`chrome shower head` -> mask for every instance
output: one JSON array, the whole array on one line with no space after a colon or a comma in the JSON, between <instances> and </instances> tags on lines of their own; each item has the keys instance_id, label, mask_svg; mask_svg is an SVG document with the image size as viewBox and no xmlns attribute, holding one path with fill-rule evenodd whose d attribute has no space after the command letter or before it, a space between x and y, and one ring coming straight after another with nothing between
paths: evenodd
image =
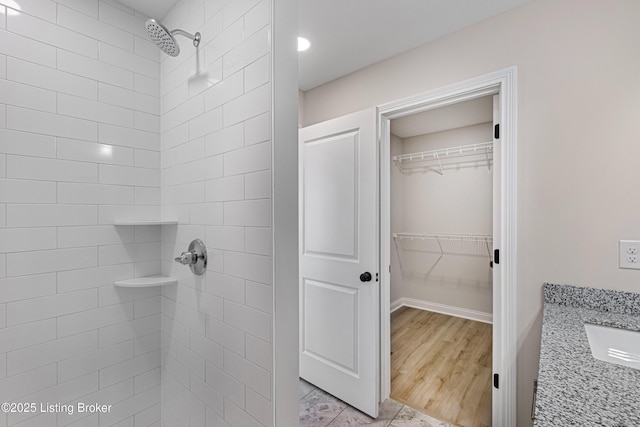
<instances>
[{"instance_id":1,"label":"chrome shower head","mask_svg":"<svg viewBox=\"0 0 640 427\"><path fill-rule=\"evenodd\" d=\"M160 23L154 19L148 19L145 23L145 27L152 41L165 53L174 57L178 56L180 52L180 48L174 37L174 34L178 34L192 39L195 47L198 47L201 37L200 33L197 32L193 35L180 29L176 29L170 31Z\"/></svg>"}]
</instances>

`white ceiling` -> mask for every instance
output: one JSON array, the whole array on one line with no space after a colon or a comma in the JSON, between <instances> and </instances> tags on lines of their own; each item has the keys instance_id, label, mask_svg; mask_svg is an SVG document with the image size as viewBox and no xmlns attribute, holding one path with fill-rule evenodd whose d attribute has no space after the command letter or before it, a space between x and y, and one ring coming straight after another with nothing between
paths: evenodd
<instances>
[{"instance_id":1,"label":"white ceiling","mask_svg":"<svg viewBox=\"0 0 640 427\"><path fill-rule=\"evenodd\" d=\"M395 55L522 4L529 0L299 0L299 34L311 40L311 48L299 56L300 88L305 91ZM178 0L119 0L124 4L157 19L163 18Z\"/></svg>"}]
</instances>

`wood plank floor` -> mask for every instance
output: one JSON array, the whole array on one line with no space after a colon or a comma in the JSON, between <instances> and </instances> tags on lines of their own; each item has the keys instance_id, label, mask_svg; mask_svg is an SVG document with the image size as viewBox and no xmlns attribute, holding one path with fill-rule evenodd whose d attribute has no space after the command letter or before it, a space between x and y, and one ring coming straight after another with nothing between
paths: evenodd
<instances>
[{"instance_id":1,"label":"wood plank floor","mask_svg":"<svg viewBox=\"0 0 640 427\"><path fill-rule=\"evenodd\" d=\"M488 324L407 307L402 307L391 314L391 398L436 418L461 427L491 427L492 326Z\"/></svg>"}]
</instances>

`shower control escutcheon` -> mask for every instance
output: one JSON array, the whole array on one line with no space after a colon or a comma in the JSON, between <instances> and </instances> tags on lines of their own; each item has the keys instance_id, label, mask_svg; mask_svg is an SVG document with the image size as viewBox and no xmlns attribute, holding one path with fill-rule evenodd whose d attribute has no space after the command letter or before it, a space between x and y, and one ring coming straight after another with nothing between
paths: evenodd
<instances>
[{"instance_id":1,"label":"shower control escutcheon","mask_svg":"<svg viewBox=\"0 0 640 427\"><path fill-rule=\"evenodd\" d=\"M193 273L197 275L201 275L205 272L207 264L207 251L203 242L198 239L194 239L190 244L187 252L183 252L180 256L175 258L175 261L184 265L188 265Z\"/></svg>"}]
</instances>

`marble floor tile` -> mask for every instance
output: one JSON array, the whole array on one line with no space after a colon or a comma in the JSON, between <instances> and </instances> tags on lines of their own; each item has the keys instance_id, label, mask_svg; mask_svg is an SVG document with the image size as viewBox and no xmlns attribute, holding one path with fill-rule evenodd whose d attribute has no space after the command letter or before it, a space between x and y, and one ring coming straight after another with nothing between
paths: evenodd
<instances>
[{"instance_id":1,"label":"marble floor tile","mask_svg":"<svg viewBox=\"0 0 640 427\"><path fill-rule=\"evenodd\" d=\"M313 385L302 379L299 379L299 383L298 392L299 400L302 399L314 390L317 388Z\"/></svg>"},{"instance_id":2,"label":"marble floor tile","mask_svg":"<svg viewBox=\"0 0 640 427\"><path fill-rule=\"evenodd\" d=\"M339 415L347 406L344 402L318 389L316 389L300 400L299 411L299 425L306 427L325 427Z\"/></svg>"},{"instance_id":3,"label":"marble floor tile","mask_svg":"<svg viewBox=\"0 0 640 427\"><path fill-rule=\"evenodd\" d=\"M388 427L455 427L406 406L404 406Z\"/></svg>"}]
</instances>

